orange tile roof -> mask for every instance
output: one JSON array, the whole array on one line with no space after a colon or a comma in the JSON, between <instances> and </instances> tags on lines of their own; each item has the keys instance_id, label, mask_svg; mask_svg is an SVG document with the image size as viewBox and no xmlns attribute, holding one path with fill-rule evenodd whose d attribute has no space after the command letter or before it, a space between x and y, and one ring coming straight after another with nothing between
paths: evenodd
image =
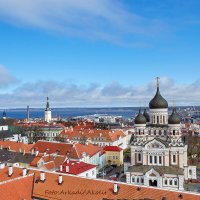
<instances>
[{"instance_id":1,"label":"orange tile roof","mask_svg":"<svg viewBox=\"0 0 200 200\"><path fill-rule=\"evenodd\" d=\"M68 199L73 200L92 200L113 199L111 200L126 199L130 200L137 199L145 199L161 200L162 197L164 197L168 200L180 200L179 194L183 195L182 196L181 200L200 200L200 194L181 191L168 190L164 189L155 188L151 187L137 186L118 182L119 190L117 195L113 193L113 187L115 182L111 181L83 178L72 175L67 175L63 174L63 182L60 186L58 183L58 177L60 173L45 172L45 182L36 181L40 179L40 170L29 170L29 174L35 173L33 184L33 190L32 197L41 198L51 200L59 199L60 200L64 200ZM14 172L12 177L8 177L8 168L3 168L5 169L0 170L0 181L9 180L22 175L22 169L18 168L14 168ZM18 187L18 189L23 190L23 187Z\"/></svg>"},{"instance_id":2,"label":"orange tile roof","mask_svg":"<svg viewBox=\"0 0 200 200\"><path fill-rule=\"evenodd\" d=\"M37 167L37 163L40 162L38 161L42 159L42 156L36 156L30 164L30 166Z\"/></svg>"},{"instance_id":3,"label":"orange tile roof","mask_svg":"<svg viewBox=\"0 0 200 200\"><path fill-rule=\"evenodd\" d=\"M45 163L44 166L47 170L53 170L55 168L55 164L54 161L52 161Z\"/></svg>"},{"instance_id":4,"label":"orange tile roof","mask_svg":"<svg viewBox=\"0 0 200 200\"><path fill-rule=\"evenodd\" d=\"M33 179L33 175L28 175L30 176L22 177L18 178L9 180L10 181L2 182L0 184L0 199L3 200L23 200L21 199L27 200L31 200L32 198L32 193Z\"/></svg>"},{"instance_id":5,"label":"orange tile roof","mask_svg":"<svg viewBox=\"0 0 200 200\"><path fill-rule=\"evenodd\" d=\"M73 144L65 143L52 142L42 141L38 141L38 143L37 141L33 147L33 149L37 149L40 153L44 153L47 152L47 154L52 154L57 152L59 156L60 155L66 156L67 155L72 158L78 158L78 157L77 153L73 147Z\"/></svg>"},{"instance_id":6,"label":"orange tile roof","mask_svg":"<svg viewBox=\"0 0 200 200\"><path fill-rule=\"evenodd\" d=\"M55 169L56 167L58 169L60 166L61 165L64 163L67 158L67 156L63 156L59 155L54 156L50 155L47 155L42 157L44 161L44 162L48 162L53 161L55 165Z\"/></svg>"},{"instance_id":7,"label":"orange tile roof","mask_svg":"<svg viewBox=\"0 0 200 200\"><path fill-rule=\"evenodd\" d=\"M26 152L30 152L31 148L35 145L31 144L25 144L21 142L7 141L0 141L0 146L2 146L2 148L10 148L11 151L22 152L25 150Z\"/></svg>"},{"instance_id":8,"label":"orange tile roof","mask_svg":"<svg viewBox=\"0 0 200 200\"><path fill-rule=\"evenodd\" d=\"M77 143L76 145L75 143L75 148L80 159L82 157L82 153L84 153L84 152L91 157L99 152L101 152L103 148L99 148L98 146L91 144L84 145L79 143Z\"/></svg>"},{"instance_id":9,"label":"orange tile roof","mask_svg":"<svg viewBox=\"0 0 200 200\"><path fill-rule=\"evenodd\" d=\"M119 139L119 137L123 137L126 135L120 130L107 130L93 129L89 130L89 129L80 130L66 129L60 133L60 137L63 138L67 137L66 138L66 139L73 140L75 138L89 138L92 140L100 141L95 139L102 138L103 140L101 141L106 142L113 142Z\"/></svg>"}]
</instances>

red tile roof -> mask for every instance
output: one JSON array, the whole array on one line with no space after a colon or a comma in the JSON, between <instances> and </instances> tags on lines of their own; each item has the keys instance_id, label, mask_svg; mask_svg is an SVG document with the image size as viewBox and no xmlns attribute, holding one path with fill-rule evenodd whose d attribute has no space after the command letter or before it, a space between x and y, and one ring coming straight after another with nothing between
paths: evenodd
<instances>
[{"instance_id":1,"label":"red tile roof","mask_svg":"<svg viewBox=\"0 0 200 200\"><path fill-rule=\"evenodd\" d=\"M68 161L70 160L66 161L67 162L63 163L63 171L61 172L66 173L76 175L83 173L91 169L96 168L96 166L94 165L82 162ZM66 172L66 167L68 166L69 168L69 172Z\"/></svg>"},{"instance_id":2,"label":"red tile roof","mask_svg":"<svg viewBox=\"0 0 200 200\"><path fill-rule=\"evenodd\" d=\"M119 152L123 150L123 149L117 146L107 146L103 149L106 151L115 151Z\"/></svg>"}]
</instances>

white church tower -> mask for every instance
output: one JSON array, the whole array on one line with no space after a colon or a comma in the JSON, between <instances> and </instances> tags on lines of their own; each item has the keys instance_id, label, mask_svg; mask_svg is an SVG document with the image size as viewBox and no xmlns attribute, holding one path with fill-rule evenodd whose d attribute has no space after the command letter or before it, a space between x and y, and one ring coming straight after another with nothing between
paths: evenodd
<instances>
[{"instance_id":1,"label":"white church tower","mask_svg":"<svg viewBox=\"0 0 200 200\"><path fill-rule=\"evenodd\" d=\"M49 99L47 96L47 101L45 111L45 122L49 122L47 123L51 122L52 118L52 115L51 110L49 104Z\"/></svg>"}]
</instances>

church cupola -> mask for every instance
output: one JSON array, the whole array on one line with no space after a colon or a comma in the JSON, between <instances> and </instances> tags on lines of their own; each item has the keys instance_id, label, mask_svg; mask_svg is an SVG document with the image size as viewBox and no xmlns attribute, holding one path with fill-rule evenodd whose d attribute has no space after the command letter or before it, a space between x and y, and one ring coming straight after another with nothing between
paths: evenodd
<instances>
[{"instance_id":1,"label":"church cupola","mask_svg":"<svg viewBox=\"0 0 200 200\"><path fill-rule=\"evenodd\" d=\"M146 119L146 122L150 122L150 117L148 113L147 114L147 109L145 107L143 114L143 115Z\"/></svg>"},{"instance_id":2,"label":"church cupola","mask_svg":"<svg viewBox=\"0 0 200 200\"><path fill-rule=\"evenodd\" d=\"M153 99L150 101L149 106L150 109L159 109L168 108L168 104L166 100L164 99L160 93L159 86L159 79L157 76L157 91Z\"/></svg>"},{"instance_id":3,"label":"church cupola","mask_svg":"<svg viewBox=\"0 0 200 200\"><path fill-rule=\"evenodd\" d=\"M146 124L147 121L145 117L141 112L141 108L140 107L139 112L135 119L135 124Z\"/></svg>"},{"instance_id":4,"label":"church cupola","mask_svg":"<svg viewBox=\"0 0 200 200\"><path fill-rule=\"evenodd\" d=\"M168 124L180 124L181 123L181 119L177 112L176 111L176 107L174 106L172 113L169 118L168 120Z\"/></svg>"},{"instance_id":5,"label":"church cupola","mask_svg":"<svg viewBox=\"0 0 200 200\"><path fill-rule=\"evenodd\" d=\"M160 92L159 83L159 77L157 77L157 90L155 95L151 101L150 100L149 106L150 122L151 124L162 125L167 125L168 123L168 103L162 96Z\"/></svg>"}]
</instances>

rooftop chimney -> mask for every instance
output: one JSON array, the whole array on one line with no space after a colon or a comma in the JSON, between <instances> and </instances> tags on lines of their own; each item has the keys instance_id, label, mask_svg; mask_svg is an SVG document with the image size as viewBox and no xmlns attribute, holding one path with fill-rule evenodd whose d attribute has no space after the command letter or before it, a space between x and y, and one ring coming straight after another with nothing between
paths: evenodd
<instances>
[{"instance_id":1,"label":"rooftop chimney","mask_svg":"<svg viewBox=\"0 0 200 200\"><path fill-rule=\"evenodd\" d=\"M66 166L66 172L69 173L69 166Z\"/></svg>"},{"instance_id":2,"label":"rooftop chimney","mask_svg":"<svg viewBox=\"0 0 200 200\"><path fill-rule=\"evenodd\" d=\"M46 172L42 171L40 173L40 181L43 182L45 181L45 173Z\"/></svg>"},{"instance_id":3,"label":"rooftop chimney","mask_svg":"<svg viewBox=\"0 0 200 200\"><path fill-rule=\"evenodd\" d=\"M113 190L114 194L118 194L119 190L119 187L117 183L114 183L114 187Z\"/></svg>"},{"instance_id":4,"label":"rooftop chimney","mask_svg":"<svg viewBox=\"0 0 200 200\"><path fill-rule=\"evenodd\" d=\"M35 156L38 156L39 152L38 150L36 151L35 152Z\"/></svg>"},{"instance_id":5,"label":"rooftop chimney","mask_svg":"<svg viewBox=\"0 0 200 200\"><path fill-rule=\"evenodd\" d=\"M25 176L27 175L27 170L28 169L24 168L22 170L22 175Z\"/></svg>"},{"instance_id":6,"label":"rooftop chimney","mask_svg":"<svg viewBox=\"0 0 200 200\"><path fill-rule=\"evenodd\" d=\"M10 166L8 168L8 175L9 177L12 176L13 172L13 168L14 167Z\"/></svg>"},{"instance_id":7,"label":"rooftop chimney","mask_svg":"<svg viewBox=\"0 0 200 200\"><path fill-rule=\"evenodd\" d=\"M0 162L0 169L4 169L5 167L5 163Z\"/></svg>"},{"instance_id":8,"label":"rooftop chimney","mask_svg":"<svg viewBox=\"0 0 200 200\"><path fill-rule=\"evenodd\" d=\"M58 183L60 186L63 182L63 178L62 175L59 175Z\"/></svg>"}]
</instances>

